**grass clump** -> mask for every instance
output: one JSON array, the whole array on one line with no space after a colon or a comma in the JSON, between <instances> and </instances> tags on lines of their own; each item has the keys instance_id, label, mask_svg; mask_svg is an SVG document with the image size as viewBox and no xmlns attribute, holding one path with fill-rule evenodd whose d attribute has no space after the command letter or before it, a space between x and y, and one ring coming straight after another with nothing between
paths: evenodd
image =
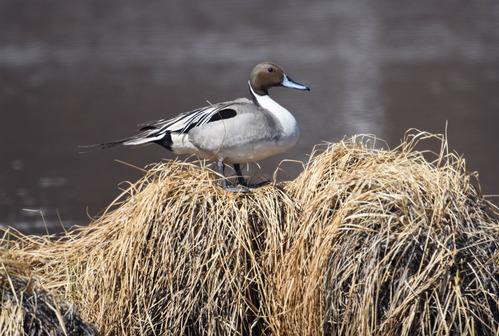
<instances>
[{"instance_id":1,"label":"grass clump","mask_svg":"<svg viewBox=\"0 0 499 336\"><path fill-rule=\"evenodd\" d=\"M88 226L71 231L61 238L50 240L21 235L9 248L9 260L25 263L42 288L49 288L65 300L74 303L81 315L103 335L429 335L495 335L499 333L498 292L499 276L497 264L499 241L499 224L495 216L496 208L482 196L472 182L475 176L466 172L463 158L447 153L446 140L424 133L411 133L395 150L379 149L374 144L374 138L356 137L317 148L300 177L283 186L270 185L255 189L248 195L228 193L217 187L210 169L176 161L154 165L142 179L130 186L103 215ZM432 159L414 147L425 137L437 138L443 149Z\"/></svg>"},{"instance_id":2,"label":"grass clump","mask_svg":"<svg viewBox=\"0 0 499 336\"><path fill-rule=\"evenodd\" d=\"M495 217L496 208L483 198L471 182L475 176L466 172L464 159L452 154L446 154L447 144L441 137L442 151L431 161L424 157L433 154L416 151L415 147L420 139L431 135L420 133L408 136L399 147L391 151L366 147L365 139L353 139L347 143L331 144L323 150L317 150L305 171L288 187L295 202L302 205L299 230L294 233L294 245L285 254L276 275L275 290L280 299L274 301L274 311L280 311L274 323L276 334L329 335L496 335L499 331L497 254L499 245L499 226Z\"/></svg>"},{"instance_id":3,"label":"grass clump","mask_svg":"<svg viewBox=\"0 0 499 336\"><path fill-rule=\"evenodd\" d=\"M83 321L75 310L73 305L61 299L59 295L44 288L29 274L31 266L23 263L5 259L0 259L1 268L0 273L1 302L0 317L0 335L10 336L19 335L63 335L86 336L98 335L96 331L90 324Z\"/></svg>"},{"instance_id":4,"label":"grass clump","mask_svg":"<svg viewBox=\"0 0 499 336\"><path fill-rule=\"evenodd\" d=\"M282 189L271 187L263 188L245 197L223 191L216 185L210 170L185 163L168 162L152 167L143 179L132 185L124 192L122 200L116 200L115 207L89 226L70 232L65 238L43 245L35 241L21 240L9 251L14 258L28 261L38 266L33 272L41 277L45 285L59 284L66 296L78 304L86 320L91 321L103 335L149 335L246 334L264 329L264 322L259 313L264 293L265 276L258 265L267 246L281 241L267 242L270 238L278 240L266 231L282 223L293 223L294 205Z\"/></svg>"}]
</instances>

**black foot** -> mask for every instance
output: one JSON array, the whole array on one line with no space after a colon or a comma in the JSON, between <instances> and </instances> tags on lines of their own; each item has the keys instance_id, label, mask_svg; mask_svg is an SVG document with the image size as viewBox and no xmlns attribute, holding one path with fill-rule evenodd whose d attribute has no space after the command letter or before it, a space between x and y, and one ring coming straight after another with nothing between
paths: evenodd
<instances>
[{"instance_id":1,"label":"black foot","mask_svg":"<svg viewBox=\"0 0 499 336\"><path fill-rule=\"evenodd\" d=\"M233 187L229 187L225 178L224 177L221 181L221 185L224 190L235 193L248 193L249 191L249 189L247 187L238 185L238 186Z\"/></svg>"},{"instance_id":2,"label":"black foot","mask_svg":"<svg viewBox=\"0 0 499 336\"><path fill-rule=\"evenodd\" d=\"M230 187L225 186L227 187L223 188L224 190L235 193L248 193L250 190L246 187L242 186Z\"/></svg>"}]
</instances>

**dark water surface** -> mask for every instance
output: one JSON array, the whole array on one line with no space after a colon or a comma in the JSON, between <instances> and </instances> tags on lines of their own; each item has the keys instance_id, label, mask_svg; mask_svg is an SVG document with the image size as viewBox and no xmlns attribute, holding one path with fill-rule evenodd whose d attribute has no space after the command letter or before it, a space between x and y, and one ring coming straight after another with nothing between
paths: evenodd
<instances>
[{"instance_id":1,"label":"dark water surface","mask_svg":"<svg viewBox=\"0 0 499 336\"><path fill-rule=\"evenodd\" d=\"M115 161L119 159L140 167L176 156L155 145L140 149L116 149L80 155L77 146L115 139L133 134L139 122L169 117L204 105L248 95L247 78L254 65L266 59L282 65L293 79L312 88L310 93L276 88L270 94L295 115L300 125L301 139L291 152L261 161L266 176L271 176L278 162L284 159L306 160L314 144L324 141L334 141L359 133L371 133L387 140L390 146L395 147L409 127L443 134L447 120L450 148L466 157L469 170L478 170L484 194L499 194L498 166L499 162L499 1L257 1L237 2L215 1L51 1L1 0L0 10L0 225L10 225L27 232L41 232L44 219L51 232L61 231L61 225L85 224L120 193L118 184L122 181L136 181L143 173ZM283 165L291 173L291 179L301 171L297 163Z\"/></svg>"}]
</instances>

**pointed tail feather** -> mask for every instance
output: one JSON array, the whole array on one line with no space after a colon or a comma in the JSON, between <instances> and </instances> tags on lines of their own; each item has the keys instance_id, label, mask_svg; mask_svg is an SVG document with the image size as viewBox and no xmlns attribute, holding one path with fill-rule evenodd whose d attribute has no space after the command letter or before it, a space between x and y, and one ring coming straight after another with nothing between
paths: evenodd
<instances>
[{"instance_id":1,"label":"pointed tail feather","mask_svg":"<svg viewBox=\"0 0 499 336\"><path fill-rule=\"evenodd\" d=\"M117 146L125 143L125 142L130 139L121 139L123 140L119 140L105 143L90 145L77 146L82 150L78 153L87 153L92 152L98 150L105 149Z\"/></svg>"},{"instance_id":2,"label":"pointed tail feather","mask_svg":"<svg viewBox=\"0 0 499 336\"><path fill-rule=\"evenodd\" d=\"M105 149L121 145L130 146L142 146L147 145L152 143L156 143L170 150L171 150L172 139L170 133L168 132L160 134L155 134L149 130L146 131L131 137L109 142L98 144L93 145L79 146L79 148L83 150L79 153L86 153L98 150Z\"/></svg>"}]
</instances>

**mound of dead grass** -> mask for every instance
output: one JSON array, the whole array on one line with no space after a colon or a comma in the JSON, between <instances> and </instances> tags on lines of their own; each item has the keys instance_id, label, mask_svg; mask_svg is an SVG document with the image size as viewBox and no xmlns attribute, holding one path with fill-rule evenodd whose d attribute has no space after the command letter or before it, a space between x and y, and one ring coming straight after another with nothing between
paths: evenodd
<instances>
[{"instance_id":1,"label":"mound of dead grass","mask_svg":"<svg viewBox=\"0 0 499 336\"><path fill-rule=\"evenodd\" d=\"M0 273L1 300L0 319L0 335L8 336L31 335L61 335L88 336L97 335L96 330L89 324L83 321L73 308L73 304L63 301L59 296L42 287L30 273L31 265L4 259L0 259L1 268Z\"/></svg>"},{"instance_id":2,"label":"mound of dead grass","mask_svg":"<svg viewBox=\"0 0 499 336\"><path fill-rule=\"evenodd\" d=\"M103 335L238 335L260 334L283 335L449 335L494 335L499 332L498 293L498 271L499 223L494 217L495 209L471 183L474 177L465 170L464 159L446 152L446 142L441 138L442 151L431 160L414 148L420 139L431 135L420 133L407 137L396 150L378 149L370 137L357 137L318 148L299 177L284 187L270 185L255 189L247 195L229 193L217 188L210 169L176 161L154 165L142 179L130 186L101 217L86 227L73 230L60 239L44 239L21 235L9 249L9 259L29 264L31 273L43 287L59 293L60 297L75 304L83 319L93 325Z\"/></svg>"},{"instance_id":3,"label":"mound of dead grass","mask_svg":"<svg viewBox=\"0 0 499 336\"><path fill-rule=\"evenodd\" d=\"M420 133L408 136L396 150L390 151L366 147L365 139L353 139L348 143L331 144L315 153L304 173L289 185L290 198L302 206L299 219L300 226L293 235L294 243L284 254L274 277L274 291L277 298L273 302L275 321L271 324L276 334L319 335L495 335L499 332L498 289L498 268L499 226L494 214L496 208L483 198L471 182L476 177L466 172L464 159L452 154L447 154L447 142L437 137L442 145L441 153L432 160L425 159L425 153L415 150L417 143L423 138L435 136Z\"/></svg>"}]
</instances>

